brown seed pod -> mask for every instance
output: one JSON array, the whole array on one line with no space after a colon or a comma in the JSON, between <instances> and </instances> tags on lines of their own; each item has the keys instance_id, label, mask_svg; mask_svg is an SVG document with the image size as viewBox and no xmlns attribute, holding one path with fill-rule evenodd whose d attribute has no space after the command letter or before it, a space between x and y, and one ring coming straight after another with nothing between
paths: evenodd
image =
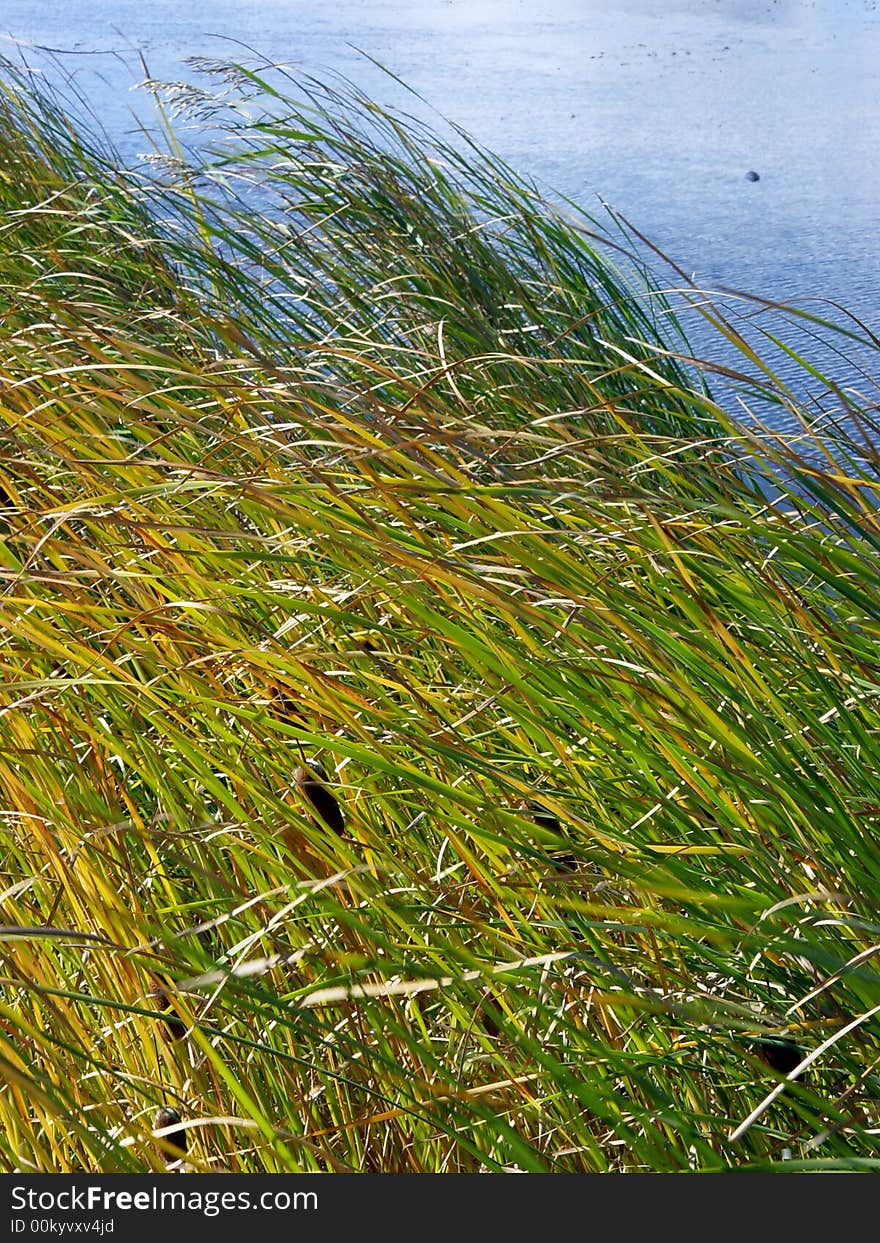
<instances>
[{"instance_id":1,"label":"brown seed pod","mask_svg":"<svg viewBox=\"0 0 880 1243\"><path fill-rule=\"evenodd\" d=\"M160 983L147 992L146 997L152 1004L155 1009L164 1012L167 1016L164 1020L164 1025L171 1039L176 1040L183 1038L187 1030L187 1026L184 1022L173 1010L171 999L167 988Z\"/></svg>"},{"instance_id":2,"label":"brown seed pod","mask_svg":"<svg viewBox=\"0 0 880 1243\"><path fill-rule=\"evenodd\" d=\"M323 768L315 761L309 761L307 766L299 766L293 772L293 782L298 792L309 804L324 824L339 835L344 834L344 820L341 808L333 794L329 791L324 783L328 778Z\"/></svg>"},{"instance_id":3,"label":"brown seed pod","mask_svg":"<svg viewBox=\"0 0 880 1243\"><path fill-rule=\"evenodd\" d=\"M496 1020L496 1012L497 1002L494 997L489 996L484 999L479 1011L479 1016L482 1022L483 1028L488 1035L496 1039L501 1037L502 1033L500 1028Z\"/></svg>"},{"instance_id":4,"label":"brown seed pod","mask_svg":"<svg viewBox=\"0 0 880 1243\"><path fill-rule=\"evenodd\" d=\"M357 649L363 654L369 657L371 662L381 675L389 682L399 687L405 685L400 675L387 659L382 656L378 648L369 639L357 643ZM401 702L400 691L387 689L391 699L397 703Z\"/></svg>"},{"instance_id":5,"label":"brown seed pod","mask_svg":"<svg viewBox=\"0 0 880 1243\"><path fill-rule=\"evenodd\" d=\"M177 1149L179 1155L166 1151L162 1151L167 1164L180 1159L186 1155L188 1145L187 1132L185 1128L181 1127L158 1138L171 1148ZM158 1111L153 1120L153 1127L154 1131L174 1126L182 1121L180 1113L173 1107L165 1106Z\"/></svg>"},{"instance_id":6,"label":"brown seed pod","mask_svg":"<svg viewBox=\"0 0 880 1243\"><path fill-rule=\"evenodd\" d=\"M278 681L273 679L268 688L274 714L279 718L291 725L302 728L306 724L301 697Z\"/></svg>"},{"instance_id":7,"label":"brown seed pod","mask_svg":"<svg viewBox=\"0 0 880 1243\"><path fill-rule=\"evenodd\" d=\"M786 1076L792 1072L804 1058L805 1053L795 1041L786 1037L766 1037L753 1041L751 1047L753 1052L773 1070L781 1075Z\"/></svg>"},{"instance_id":8,"label":"brown seed pod","mask_svg":"<svg viewBox=\"0 0 880 1243\"><path fill-rule=\"evenodd\" d=\"M565 836L561 823L558 818L535 803L524 800L520 803L518 810L526 814L534 824L555 834L564 840ZM563 850L558 851L553 850L548 853L551 860L558 869L565 871L573 871L577 869L578 860L572 852Z\"/></svg>"},{"instance_id":9,"label":"brown seed pod","mask_svg":"<svg viewBox=\"0 0 880 1243\"><path fill-rule=\"evenodd\" d=\"M555 815L543 809L536 803L523 800L519 805L518 810L524 813L537 825L561 836L562 832L561 823Z\"/></svg>"},{"instance_id":10,"label":"brown seed pod","mask_svg":"<svg viewBox=\"0 0 880 1243\"><path fill-rule=\"evenodd\" d=\"M268 685L270 704L269 710L275 718L287 724L296 733L320 732L325 733L334 733L338 727L338 723L334 717L320 710L318 705L321 701L320 692L311 691L307 693L292 687L277 679L273 679Z\"/></svg>"}]
</instances>

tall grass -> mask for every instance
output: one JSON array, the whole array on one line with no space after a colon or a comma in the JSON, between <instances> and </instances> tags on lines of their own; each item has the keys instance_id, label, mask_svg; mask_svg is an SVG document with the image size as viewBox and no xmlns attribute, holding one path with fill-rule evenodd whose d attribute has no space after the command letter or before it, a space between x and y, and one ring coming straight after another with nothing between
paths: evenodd
<instances>
[{"instance_id":1,"label":"tall grass","mask_svg":"<svg viewBox=\"0 0 880 1243\"><path fill-rule=\"evenodd\" d=\"M814 430L811 405L777 377L729 312L680 282L665 297L641 275L634 235L548 203L513 171L460 134L445 139L343 87L205 62L202 87L157 89L167 136L147 168L125 170L22 71L4 64L0 127L0 388L2 925L0 1163L16 1170L162 1171L181 1151L152 1132L159 1107L176 1108L186 1128L188 1168L227 1171L558 1171L878 1168L880 845L876 397L827 384L806 355L784 348L842 416ZM789 308L775 312L872 366L879 344L863 326ZM737 365L691 359L671 306L706 319ZM760 428L775 413L802 425L797 438Z\"/></svg>"}]
</instances>

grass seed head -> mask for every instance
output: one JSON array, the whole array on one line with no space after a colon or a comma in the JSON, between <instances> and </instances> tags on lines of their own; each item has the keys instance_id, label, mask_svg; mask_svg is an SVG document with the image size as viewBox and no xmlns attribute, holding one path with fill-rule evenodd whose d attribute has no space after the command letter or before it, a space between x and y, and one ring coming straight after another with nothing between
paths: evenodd
<instances>
[{"instance_id":1,"label":"grass seed head","mask_svg":"<svg viewBox=\"0 0 880 1243\"><path fill-rule=\"evenodd\" d=\"M308 766L299 766L293 772L293 782L298 792L309 804L316 814L325 825L338 834L342 835L345 829L343 813L337 800L324 783L328 779L324 769L315 761L309 761Z\"/></svg>"},{"instance_id":2,"label":"grass seed head","mask_svg":"<svg viewBox=\"0 0 880 1243\"><path fill-rule=\"evenodd\" d=\"M178 1040L185 1036L187 1029L185 1022L174 1012L170 995L168 989L161 984L158 984L147 992L146 997L155 1009L165 1013L164 1024L166 1030L171 1039Z\"/></svg>"},{"instance_id":3,"label":"grass seed head","mask_svg":"<svg viewBox=\"0 0 880 1243\"><path fill-rule=\"evenodd\" d=\"M519 810L527 815L537 826L557 835L564 839L565 835L560 821L555 815L545 810L535 803L524 800L519 804ZM575 855L570 851L562 850L558 851L552 850L547 852L554 865L560 870L569 872L576 870L578 861Z\"/></svg>"},{"instance_id":4,"label":"grass seed head","mask_svg":"<svg viewBox=\"0 0 880 1243\"><path fill-rule=\"evenodd\" d=\"M272 681L268 687L272 710L278 718L297 728L302 728L306 724L301 697L278 681Z\"/></svg>"},{"instance_id":5,"label":"grass seed head","mask_svg":"<svg viewBox=\"0 0 880 1243\"><path fill-rule=\"evenodd\" d=\"M188 1144L186 1128L181 1127L159 1138L167 1145L178 1150L180 1155L176 1156L167 1150L163 1154L167 1164L186 1155ZM180 1113L174 1108L169 1106L165 1106L158 1110L153 1120L153 1130L157 1131L180 1124L182 1120Z\"/></svg>"},{"instance_id":6,"label":"grass seed head","mask_svg":"<svg viewBox=\"0 0 880 1243\"><path fill-rule=\"evenodd\" d=\"M753 1053L772 1069L781 1075L787 1076L798 1066L805 1056L804 1050L792 1039L784 1037L767 1037L755 1041L753 1047Z\"/></svg>"}]
</instances>

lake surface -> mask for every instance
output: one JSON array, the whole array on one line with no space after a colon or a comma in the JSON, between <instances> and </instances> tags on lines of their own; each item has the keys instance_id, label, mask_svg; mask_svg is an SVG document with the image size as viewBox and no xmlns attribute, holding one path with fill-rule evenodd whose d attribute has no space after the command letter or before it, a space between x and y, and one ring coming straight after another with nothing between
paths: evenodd
<instances>
[{"instance_id":1,"label":"lake surface","mask_svg":"<svg viewBox=\"0 0 880 1243\"><path fill-rule=\"evenodd\" d=\"M344 0L329 4L291 0L200 0L93 0L89 3L4 0L0 12L0 51L16 52L3 36L77 54L64 60L128 159L146 145L132 130L131 108L149 116L149 104L130 88L142 75L135 52L142 51L153 77L175 79L188 74L182 63L190 55L242 58L250 53L228 40L244 39L255 51L315 73L327 68L346 74L381 102L413 108L413 99L361 55L359 48L392 70L446 115L546 188L570 195L595 214L601 199L616 207L705 287L723 284L777 298L829 297L841 301L875 330L880 329L880 248L877 244L880 186L880 2L873 0L617 0Z\"/></svg>"}]
</instances>

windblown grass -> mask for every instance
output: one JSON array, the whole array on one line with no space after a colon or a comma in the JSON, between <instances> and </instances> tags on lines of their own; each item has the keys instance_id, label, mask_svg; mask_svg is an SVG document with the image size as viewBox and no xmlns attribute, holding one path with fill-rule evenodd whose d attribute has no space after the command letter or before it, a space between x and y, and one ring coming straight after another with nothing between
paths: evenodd
<instances>
[{"instance_id":1,"label":"windblown grass","mask_svg":"<svg viewBox=\"0 0 880 1243\"><path fill-rule=\"evenodd\" d=\"M205 66L205 86L163 92L167 146L148 171L124 171L71 125L59 104L6 64L0 116L0 382L2 942L0 1164L16 1170L162 1170L181 1150L151 1134L161 1106L183 1118L193 1170L550 1171L878 1168L880 854L878 465L872 399L823 385L842 418L816 434L808 405L776 377L726 312L684 286L670 299L704 317L741 357L741 369L690 360L665 298L635 280L630 238L548 204L511 170L460 135L449 142L347 90L236 66ZM721 385L757 414L778 411L804 426L797 442L733 420L710 394ZM779 312L870 361L879 345L862 326ZM189 116L209 135L193 154L174 137ZM804 380L824 382L804 355Z\"/></svg>"}]
</instances>

